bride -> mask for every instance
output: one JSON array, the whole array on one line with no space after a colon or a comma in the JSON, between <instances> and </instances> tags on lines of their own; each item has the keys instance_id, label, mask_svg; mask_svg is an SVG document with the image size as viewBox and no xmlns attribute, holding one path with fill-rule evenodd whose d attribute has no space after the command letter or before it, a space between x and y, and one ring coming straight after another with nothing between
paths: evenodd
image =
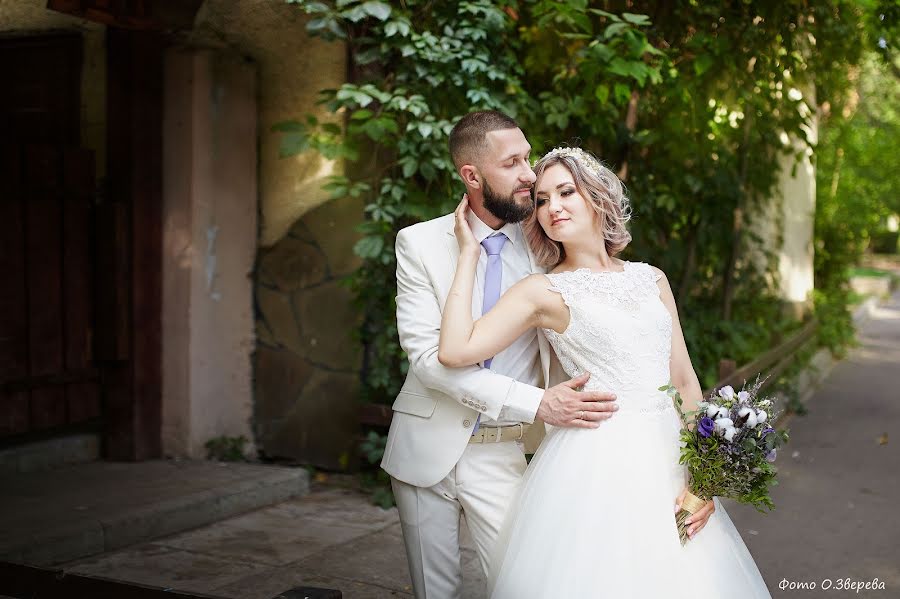
<instances>
[{"instance_id":1,"label":"bride","mask_svg":"<svg viewBox=\"0 0 900 599\"><path fill-rule=\"evenodd\" d=\"M476 364L500 352L529 328L538 327L546 335L569 377L590 373L588 388L616 392L620 410L594 428L552 428L526 471L518 496L511 506L495 550L489 580L493 599L681 598L706 597L753 598L770 597L760 573L729 517L716 498L692 519L689 542L682 548L674 519L687 485L687 469L679 463L680 418L669 396L657 389L671 381L684 399L684 410L695 410L702 393L685 344L673 295L664 273L649 264L624 261L616 257L632 238L625 227L630 215L628 199L618 178L591 155L579 148L557 148L536 163L535 211L523 227L536 260L550 272L528 276L508 290L491 311L473 323L470 310L479 246L466 221L467 199L456 210L456 234L461 250L456 274L443 314L439 351L441 364L454 367Z\"/></svg>"}]
</instances>

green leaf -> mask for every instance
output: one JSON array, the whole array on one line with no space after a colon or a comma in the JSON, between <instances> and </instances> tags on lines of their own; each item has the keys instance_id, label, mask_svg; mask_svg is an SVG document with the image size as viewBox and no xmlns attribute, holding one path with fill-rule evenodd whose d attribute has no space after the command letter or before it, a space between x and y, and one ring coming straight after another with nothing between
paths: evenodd
<instances>
[{"instance_id":1,"label":"green leaf","mask_svg":"<svg viewBox=\"0 0 900 599\"><path fill-rule=\"evenodd\" d=\"M694 60L693 65L695 74L699 76L706 72L712 65L714 61L714 57L709 54L701 54Z\"/></svg>"},{"instance_id":2,"label":"green leaf","mask_svg":"<svg viewBox=\"0 0 900 599\"><path fill-rule=\"evenodd\" d=\"M279 157L284 158L297 155L309 148L309 138L304 132L292 131L283 134L280 140L279 153Z\"/></svg>"},{"instance_id":3,"label":"green leaf","mask_svg":"<svg viewBox=\"0 0 900 599\"><path fill-rule=\"evenodd\" d=\"M359 257L371 259L377 257L382 251L384 247L384 241L382 237L368 236L370 237L365 237L358 241L354 247L354 251Z\"/></svg>"},{"instance_id":4,"label":"green leaf","mask_svg":"<svg viewBox=\"0 0 900 599\"><path fill-rule=\"evenodd\" d=\"M598 9L590 8L586 10L588 12L600 15L605 17L615 22L620 22L621 18L614 14L609 12Z\"/></svg>"},{"instance_id":5,"label":"green leaf","mask_svg":"<svg viewBox=\"0 0 900 599\"><path fill-rule=\"evenodd\" d=\"M608 86L604 84L599 84L595 89L595 96L601 104L606 104L609 98L610 91Z\"/></svg>"},{"instance_id":6,"label":"green leaf","mask_svg":"<svg viewBox=\"0 0 900 599\"><path fill-rule=\"evenodd\" d=\"M326 28L328 24L331 19L326 17L319 17L321 18L316 18L309 21L306 26L307 31L314 34Z\"/></svg>"},{"instance_id":7,"label":"green leaf","mask_svg":"<svg viewBox=\"0 0 900 599\"><path fill-rule=\"evenodd\" d=\"M420 123L417 128L420 134L423 138L427 138L432 134L433 128L431 124L427 123Z\"/></svg>"},{"instance_id":8,"label":"green leaf","mask_svg":"<svg viewBox=\"0 0 900 599\"><path fill-rule=\"evenodd\" d=\"M321 2L304 2L304 7L303 7L307 14L318 13L326 13L329 11L329 7L325 4Z\"/></svg>"},{"instance_id":9,"label":"green leaf","mask_svg":"<svg viewBox=\"0 0 900 599\"><path fill-rule=\"evenodd\" d=\"M609 39L629 27L629 25L625 23L619 22L610 24L605 30L604 33L604 39Z\"/></svg>"},{"instance_id":10,"label":"green leaf","mask_svg":"<svg viewBox=\"0 0 900 599\"><path fill-rule=\"evenodd\" d=\"M628 85L617 83L614 86L614 94L616 101L620 104L624 104L628 102L631 96L631 91Z\"/></svg>"},{"instance_id":11,"label":"green leaf","mask_svg":"<svg viewBox=\"0 0 900 599\"><path fill-rule=\"evenodd\" d=\"M650 16L625 12L621 15L626 21L632 24L640 26L649 25L651 24Z\"/></svg>"},{"instance_id":12,"label":"green leaf","mask_svg":"<svg viewBox=\"0 0 900 599\"><path fill-rule=\"evenodd\" d=\"M387 4L383 2L373 0L363 3L360 7L365 13L381 21L385 21L390 17L391 11L391 7Z\"/></svg>"},{"instance_id":13,"label":"green leaf","mask_svg":"<svg viewBox=\"0 0 900 599\"><path fill-rule=\"evenodd\" d=\"M361 109L353 112L351 116L351 120L362 120L367 119L372 117L373 113L372 111L365 109Z\"/></svg>"}]
</instances>

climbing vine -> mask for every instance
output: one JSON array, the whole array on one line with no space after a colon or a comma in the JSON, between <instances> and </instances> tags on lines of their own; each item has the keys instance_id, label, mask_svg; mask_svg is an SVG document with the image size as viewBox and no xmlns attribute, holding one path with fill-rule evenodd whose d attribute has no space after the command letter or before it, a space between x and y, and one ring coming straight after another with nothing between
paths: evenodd
<instances>
[{"instance_id":1,"label":"climbing vine","mask_svg":"<svg viewBox=\"0 0 900 599\"><path fill-rule=\"evenodd\" d=\"M777 236L764 231L781 209L773 197L783 158L796 159L808 152L812 119L823 102L834 101L847 89L846 67L859 62L863 7L843 0L751 3L735 0L712 4L688 0L670 2L557 0L446 1L406 0L389 4L373 0L289 1L310 15L306 30L313 35L345 41L351 53L351 81L334 90L322 90L321 101L330 111L343 115L343 126L319 123L313 116L281 124L284 154L313 150L347 161L346 176L334 176L327 186L334 197L365 196L366 218L356 251L364 260L351 282L365 319L359 335L365 349L365 391L368 401L389 402L401 385L407 362L397 342L393 242L399 228L451 211L462 191L445 145L453 122L472 109L496 108L516 117L538 154L558 144L580 144L602 157L626 181L635 209L633 240L624 257L652 262L665 270L677 297L688 344L704 385L712 384L720 357L746 362L794 325L772 293Z\"/></svg>"}]
</instances>

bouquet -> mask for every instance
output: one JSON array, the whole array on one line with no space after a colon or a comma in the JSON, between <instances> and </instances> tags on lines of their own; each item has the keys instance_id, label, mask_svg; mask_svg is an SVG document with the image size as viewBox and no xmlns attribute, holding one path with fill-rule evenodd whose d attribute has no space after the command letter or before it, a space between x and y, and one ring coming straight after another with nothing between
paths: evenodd
<instances>
[{"instance_id":1,"label":"bouquet","mask_svg":"<svg viewBox=\"0 0 900 599\"><path fill-rule=\"evenodd\" d=\"M689 490L676 517L676 521L682 545L688 541L684 520L715 496L728 498L751 505L761 512L774 507L768 488L777 484L775 461L778 448L789 439L786 431L777 431L769 425L776 415L771 413L773 402L770 397L760 397L759 392L762 382L758 379L752 386L736 393L730 385L714 391L706 401L699 402L697 412L682 413L682 399L674 386L666 385L660 388L673 398L682 420L680 463L687 466L690 476Z\"/></svg>"}]
</instances>

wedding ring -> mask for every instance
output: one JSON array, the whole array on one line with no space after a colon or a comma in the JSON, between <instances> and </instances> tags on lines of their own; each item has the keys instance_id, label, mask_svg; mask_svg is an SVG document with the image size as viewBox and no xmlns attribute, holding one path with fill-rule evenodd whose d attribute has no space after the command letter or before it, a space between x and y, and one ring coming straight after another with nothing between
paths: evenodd
<instances>
[{"instance_id":1,"label":"wedding ring","mask_svg":"<svg viewBox=\"0 0 900 599\"><path fill-rule=\"evenodd\" d=\"M579 414L579 419L584 420L584 410L581 410Z\"/></svg>"}]
</instances>

